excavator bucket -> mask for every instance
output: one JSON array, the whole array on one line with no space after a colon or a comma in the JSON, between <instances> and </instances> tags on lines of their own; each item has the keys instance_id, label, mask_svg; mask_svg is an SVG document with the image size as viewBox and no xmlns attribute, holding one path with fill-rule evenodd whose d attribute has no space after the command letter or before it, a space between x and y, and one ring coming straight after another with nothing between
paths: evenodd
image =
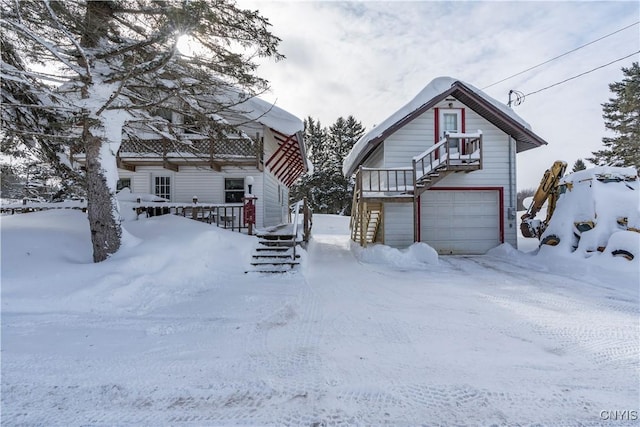
<instances>
[{"instance_id":1,"label":"excavator bucket","mask_svg":"<svg viewBox=\"0 0 640 427\"><path fill-rule=\"evenodd\" d=\"M523 236L527 238L539 238L540 234L544 231L542 221L538 219L525 218L522 221L520 225L520 229Z\"/></svg>"}]
</instances>

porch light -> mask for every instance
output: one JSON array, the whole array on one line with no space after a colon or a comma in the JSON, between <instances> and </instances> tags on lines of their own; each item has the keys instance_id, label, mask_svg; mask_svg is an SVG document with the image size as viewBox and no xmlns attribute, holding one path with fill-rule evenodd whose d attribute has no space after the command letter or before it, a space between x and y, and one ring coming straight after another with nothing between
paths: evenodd
<instances>
[{"instance_id":1,"label":"porch light","mask_svg":"<svg viewBox=\"0 0 640 427\"><path fill-rule=\"evenodd\" d=\"M245 177L245 184L247 185L249 194L252 194L252 186L254 182L254 178L252 176L249 176Z\"/></svg>"}]
</instances>

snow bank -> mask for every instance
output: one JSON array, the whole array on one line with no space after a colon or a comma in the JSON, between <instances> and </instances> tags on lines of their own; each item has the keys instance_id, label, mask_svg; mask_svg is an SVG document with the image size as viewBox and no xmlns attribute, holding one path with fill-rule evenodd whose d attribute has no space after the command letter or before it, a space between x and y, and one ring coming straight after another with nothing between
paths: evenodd
<instances>
[{"instance_id":1,"label":"snow bank","mask_svg":"<svg viewBox=\"0 0 640 427\"><path fill-rule=\"evenodd\" d=\"M364 248L352 241L351 249L358 260L362 262L393 267L400 269L422 269L429 265L434 265L438 264L438 254L434 249L425 243L415 243L406 249L402 250L379 244L374 244Z\"/></svg>"},{"instance_id":2,"label":"snow bank","mask_svg":"<svg viewBox=\"0 0 640 427\"><path fill-rule=\"evenodd\" d=\"M93 264L88 220L85 214L78 211L52 210L6 217L2 221L2 293L14 311L41 312L58 309L73 312L101 312L146 313L191 297L206 289L218 286L230 277L244 275L255 242L255 238L173 215L167 215L123 223L124 232L133 236L118 252L102 263Z\"/></svg>"}]
</instances>

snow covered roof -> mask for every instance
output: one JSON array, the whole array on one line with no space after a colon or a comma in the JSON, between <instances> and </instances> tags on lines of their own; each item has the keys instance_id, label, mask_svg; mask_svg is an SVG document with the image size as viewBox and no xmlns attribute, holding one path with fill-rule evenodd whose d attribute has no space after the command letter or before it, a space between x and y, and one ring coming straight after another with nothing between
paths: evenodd
<instances>
[{"instance_id":1,"label":"snow covered roof","mask_svg":"<svg viewBox=\"0 0 640 427\"><path fill-rule=\"evenodd\" d=\"M303 131L304 127L303 122L297 117L273 104L256 97L252 97L232 108L249 119L256 121L268 127L287 135L292 135Z\"/></svg>"},{"instance_id":2,"label":"snow covered roof","mask_svg":"<svg viewBox=\"0 0 640 427\"><path fill-rule=\"evenodd\" d=\"M548 144L544 140L532 132L530 125L514 112L511 108L491 97L476 87L451 77L439 77L432 81L412 100L358 140L345 160L343 166L343 173L348 176L354 173L357 166L363 162L374 149L388 137L408 123L449 96L453 96L475 111L504 132L512 136L516 141L517 153L522 151Z\"/></svg>"},{"instance_id":3,"label":"snow covered roof","mask_svg":"<svg viewBox=\"0 0 640 427\"><path fill-rule=\"evenodd\" d=\"M302 165L302 171L293 177L292 182L302 173L311 170L311 163L307 157L303 134L304 128L304 124L302 120L288 112L276 106L275 103L270 103L257 97L249 97L245 99L246 95L239 91L229 89L222 95L215 96L219 99L222 98L232 105L231 109L249 120L260 123L278 133L294 139L299 151L299 158L296 164Z\"/></svg>"},{"instance_id":4,"label":"snow covered roof","mask_svg":"<svg viewBox=\"0 0 640 427\"><path fill-rule=\"evenodd\" d=\"M252 121L258 122L270 128L288 136L293 135L304 130L304 125L302 120L290 113L272 103L266 101L261 99L256 96L251 96L237 88L230 86L223 85L219 88L217 88L214 94L206 95L204 97L211 97L223 105L228 105L229 109Z\"/></svg>"}]
</instances>

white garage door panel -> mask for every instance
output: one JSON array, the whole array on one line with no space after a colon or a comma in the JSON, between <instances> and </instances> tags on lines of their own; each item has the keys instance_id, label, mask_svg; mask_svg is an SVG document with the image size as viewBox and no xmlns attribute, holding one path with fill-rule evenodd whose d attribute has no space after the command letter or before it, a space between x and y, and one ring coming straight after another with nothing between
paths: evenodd
<instances>
[{"instance_id":1,"label":"white garage door panel","mask_svg":"<svg viewBox=\"0 0 640 427\"><path fill-rule=\"evenodd\" d=\"M442 254L481 254L500 244L500 210L499 192L494 190L452 191L434 190L423 193L421 197L421 240L429 244Z\"/></svg>"}]
</instances>

